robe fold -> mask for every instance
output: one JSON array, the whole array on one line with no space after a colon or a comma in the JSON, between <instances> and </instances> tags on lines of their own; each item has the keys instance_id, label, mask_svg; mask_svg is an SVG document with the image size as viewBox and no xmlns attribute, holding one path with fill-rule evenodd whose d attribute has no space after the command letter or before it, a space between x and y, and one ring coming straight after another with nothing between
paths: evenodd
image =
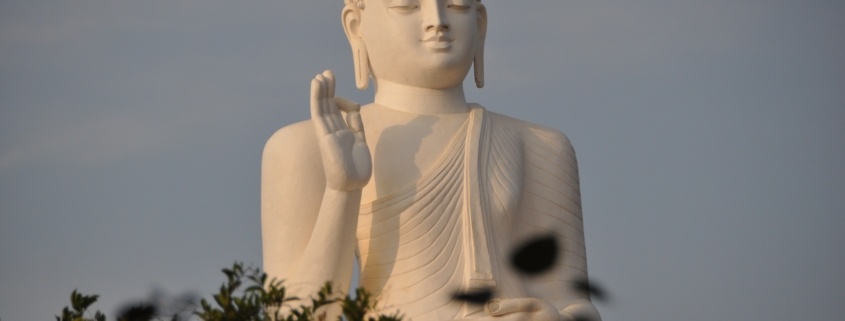
<instances>
[{"instance_id":1,"label":"robe fold","mask_svg":"<svg viewBox=\"0 0 845 321\"><path fill-rule=\"evenodd\" d=\"M564 136L558 132L486 111L481 106L474 106L467 120L432 167L415 183L361 205L357 233L361 285L376 296L378 313L402 312L406 320L420 321L468 318L484 313L481 306L466 305L453 299L454 293L481 288L494 288L496 297L536 297L544 299L561 309L575 297L567 288L576 278L587 277L577 167L571 146ZM520 277L509 265L510 251L521 242L540 234L555 234L561 248L554 270L533 278Z\"/></svg>"}]
</instances>

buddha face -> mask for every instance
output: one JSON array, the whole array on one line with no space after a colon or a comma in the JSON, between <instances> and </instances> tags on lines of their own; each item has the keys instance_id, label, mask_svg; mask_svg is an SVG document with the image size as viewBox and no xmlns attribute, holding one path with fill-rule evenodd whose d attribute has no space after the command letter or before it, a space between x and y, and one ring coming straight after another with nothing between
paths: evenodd
<instances>
[{"instance_id":1,"label":"buddha face","mask_svg":"<svg viewBox=\"0 0 845 321\"><path fill-rule=\"evenodd\" d=\"M370 70L377 81L385 80L410 86L437 89L448 88L461 85L471 66L476 52L481 49L486 28L486 12L476 0L366 0L364 9L349 15L344 9L344 25L355 50L355 41L360 41L368 52Z\"/></svg>"}]
</instances>

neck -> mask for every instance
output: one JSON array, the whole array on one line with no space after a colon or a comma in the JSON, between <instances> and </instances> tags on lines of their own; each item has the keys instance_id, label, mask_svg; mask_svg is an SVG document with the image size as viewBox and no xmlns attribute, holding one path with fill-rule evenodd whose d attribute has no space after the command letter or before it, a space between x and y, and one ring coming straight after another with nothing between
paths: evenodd
<instances>
[{"instance_id":1,"label":"neck","mask_svg":"<svg viewBox=\"0 0 845 321\"><path fill-rule=\"evenodd\" d=\"M421 114L438 114L465 113L470 110L465 98L462 84L444 89L433 89L414 87L400 84L388 81L381 80L377 82L374 102L379 105L396 110L410 113Z\"/></svg>"}]
</instances>

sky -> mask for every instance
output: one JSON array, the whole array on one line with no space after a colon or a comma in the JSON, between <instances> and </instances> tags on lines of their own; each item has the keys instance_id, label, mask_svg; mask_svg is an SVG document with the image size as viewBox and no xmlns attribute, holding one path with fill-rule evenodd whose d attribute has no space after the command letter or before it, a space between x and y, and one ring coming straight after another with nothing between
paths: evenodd
<instances>
[{"instance_id":1,"label":"sky","mask_svg":"<svg viewBox=\"0 0 845 321\"><path fill-rule=\"evenodd\" d=\"M548 0L526 1L485 0L489 13L485 89L466 84L468 98L488 109L564 131L575 145L579 161L589 270L592 279L610 293L610 300L596 303L605 320L644 321L667 320L839 320L845 297L845 105L845 2L826 0L639 0ZM47 320L60 313L73 289L102 295L95 307L111 316L121 304L159 292L209 297L224 280L220 270L236 261L261 266L259 162L264 142L280 127L308 118L309 79L327 68L338 74L338 94L359 102L370 102L373 92L355 90L350 51L340 24L341 0L284 1L168 0L65 0L1 0L0 5L0 318L4 321Z\"/></svg>"}]
</instances>

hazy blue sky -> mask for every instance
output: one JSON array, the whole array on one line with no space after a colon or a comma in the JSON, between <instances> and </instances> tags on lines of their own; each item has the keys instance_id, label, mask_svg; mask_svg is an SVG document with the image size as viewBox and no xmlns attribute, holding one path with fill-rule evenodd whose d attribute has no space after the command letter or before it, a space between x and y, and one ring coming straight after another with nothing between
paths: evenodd
<instances>
[{"instance_id":1,"label":"hazy blue sky","mask_svg":"<svg viewBox=\"0 0 845 321\"><path fill-rule=\"evenodd\" d=\"M753 320L839 320L845 303L845 83L845 2L828 0L622 0L526 1L485 0L490 14L485 90L467 89L470 99L497 111L567 132L579 155L590 274L612 294L612 302L597 304L606 320L638 321ZM1 0L0 5L0 317L5 321L49 320L59 313L73 289L104 296L97 306L111 316L118 303L143 298L155 287L176 295L191 290L206 297L224 280L219 270L235 261L261 263L259 207L260 158L264 141L279 127L308 118L308 82L315 73L332 68L339 76L338 94L362 102L370 101L372 93L355 91L349 52L339 21L341 0L298 1L158 0Z\"/></svg>"}]
</instances>

